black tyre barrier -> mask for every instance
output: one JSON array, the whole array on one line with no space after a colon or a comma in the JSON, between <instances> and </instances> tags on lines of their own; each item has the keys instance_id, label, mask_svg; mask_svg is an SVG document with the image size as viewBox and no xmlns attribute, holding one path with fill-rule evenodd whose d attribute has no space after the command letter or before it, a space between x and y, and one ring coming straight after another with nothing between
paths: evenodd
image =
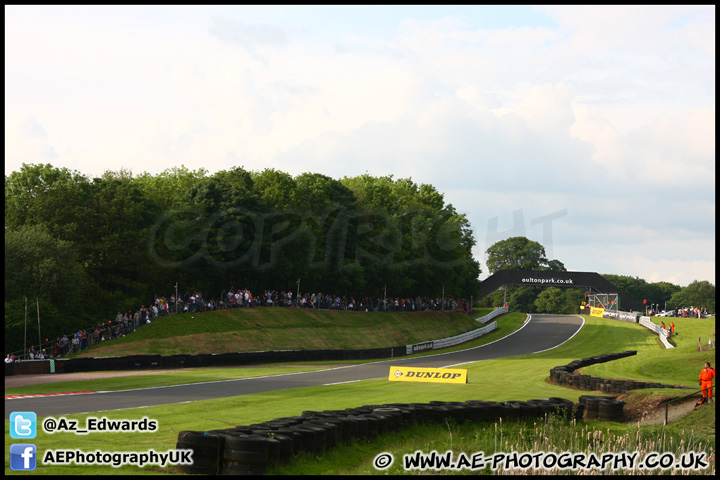
<instances>
[{"instance_id":1,"label":"black tyre barrier","mask_svg":"<svg viewBox=\"0 0 720 480\"><path fill-rule=\"evenodd\" d=\"M254 430L253 434L273 439L279 442L277 444L271 443L269 452L268 453L268 461L270 464L281 463L288 463L294 453L293 436L284 435L275 431L267 429L268 430Z\"/></svg>"},{"instance_id":2,"label":"black tyre barrier","mask_svg":"<svg viewBox=\"0 0 720 480\"><path fill-rule=\"evenodd\" d=\"M585 415L586 407L586 405L582 404L576 404L573 406L572 413L572 418L575 422L579 422L582 421Z\"/></svg>"},{"instance_id":3,"label":"black tyre barrier","mask_svg":"<svg viewBox=\"0 0 720 480\"><path fill-rule=\"evenodd\" d=\"M482 401L477 401L473 400L465 403L481 407L480 411L475 411L476 415L479 415L483 421L495 421L498 417L509 418L513 417L513 411L508 410L504 404L498 402Z\"/></svg>"},{"instance_id":4,"label":"black tyre barrier","mask_svg":"<svg viewBox=\"0 0 720 480\"><path fill-rule=\"evenodd\" d=\"M300 426L293 426L292 429L302 433L308 434L312 440L311 443L314 447L313 452L319 454L325 451L327 444L327 430L319 426L308 423L305 423Z\"/></svg>"},{"instance_id":5,"label":"black tyre barrier","mask_svg":"<svg viewBox=\"0 0 720 480\"><path fill-rule=\"evenodd\" d=\"M527 414L526 410L522 406L519 402L511 401L501 406L500 409L499 418L506 420L519 419L526 418Z\"/></svg>"},{"instance_id":6,"label":"black tyre barrier","mask_svg":"<svg viewBox=\"0 0 720 480\"><path fill-rule=\"evenodd\" d=\"M571 421L574 417L573 406L574 408L574 403L561 398L553 397L554 398L540 399L534 399L528 400L528 403L534 404L538 406L544 415L556 415Z\"/></svg>"},{"instance_id":7,"label":"black tyre barrier","mask_svg":"<svg viewBox=\"0 0 720 480\"><path fill-rule=\"evenodd\" d=\"M630 390L649 388L670 388L689 389L690 387L675 386L649 382L641 382L629 380L611 380L585 375L578 374L574 372L577 369L587 366L636 355L637 351L628 350L624 352L605 354L572 361L565 365L553 367L550 371L550 381L555 384L572 388L596 391L598 390L604 393L622 394Z\"/></svg>"},{"instance_id":8,"label":"black tyre barrier","mask_svg":"<svg viewBox=\"0 0 720 480\"><path fill-rule=\"evenodd\" d=\"M402 412L399 408L391 407L380 407L373 410L373 415L379 415L384 416L389 418L388 423L393 430L399 430L403 425L403 416Z\"/></svg>"},{"instance_id":9,"label":"black tyre barrier","mask_svg":"<svg viewBox=\"0 0 720 480\"><path fill-rule=\"evenodd\" d=\"M476 400L461 402L434 401L427 403L368 405L342 410L304 411L302 416L277 418L266 422L208 431L181 431L178 436L178 449L193 449L194 465L178 465L179 473L210 475L261 475L273 466L290 462L294 456L304 451L311 455L320 455L331 448L356 441L366 442L375 440L380 433L397 431L418 424L441 424L447 421L481 423L496 422L500 419L543 419L552 414L570 421L580 421L588 403L593 405L595 417L611 421L621 421L623 404L612 397L588 396L580 397L580 403L557 397L524 401L499 402Z\"/></svg>"},{"instance_id":10,"label":"black tyre barrier","mask_svg":"<svg viewBox=\"0 0 720 480\"><path fill-rule=\"evenodd\" d=\"M370 414L366 414L365 417L376 420L377 429L377 433L380 434L391 432L395 430L395 427L392 422L392 416L380 414L372 413Z\"/></svg>"},{"instance_id":11,"label":"black tyre barrier","mask_svg":"<svg viewBox=\"0 0 720 480\"><path fill-rule=\"evenodd\" d=\"M537 406L541 414L551 414L555 412L556 405L548 399L531 399L526 402Z\"/></svg>"},{"instance_id":12,"label":"black tyre barrier","mask_svg":"<svg viewBox=\"0 0 720 480\"><path fill-rule=\"evenodd\" d=\"M623 410L624 402L617 400L611 400L603 399L598 402L598 420L622 422L623 418Z\"/></svg>"},{"instance_id":13,"label":"black tyre barrier","mask_svg":"<svg viewBox=\"0 0 720 480\"><path fill-rule=\"evenodd\" d=\"M432 422L434 415L434 408L428 404L418 404L414 403L409 405L409 409L410 408L415 412L414 417L416 423L425 424Z\"/></svg>"},{"instance_id":14,"label":"black tyre barrier","mask_svg":"<svg viewBox=\"0 0 720 480\"><path fill-rule=\"evenodd\" d=\"M289 428L278 428L271 431L277 434L286 436L292 441L291 445L292 449L292 455L295 455L299 453L304 450L303 437L300 433Z\"/></svg>"},{"instance_id":15,"label":"black tyre barrier","mask_svg":"<svg viewBox=\"0 0 720 480\"><path fill-rule=\"evenodd\" d=\"M269 465L279 463L279 459L280 441L258 435L250 434L252 435L229 436L225 437L225 448L223 454L223 465L222 474L229 475L254 475L263 474L267 469Z\"/></svg>"},{"instance_id":16,"label":"black tyre barrier","mask_svg":"<svg viewBox=\"0 0 720 480\"><path fill-rule=\"evenodd\" d=\"M365 434L365 439L369 441L373 441L377 438L378 432L378 427L379 419L371 417L364 415L351 416L351 418L356 419L360 423L361 427L361 432L364 428Z\"/></svg>"},{"instance_id":17,"label":"black tyre barrier","mask_svg":"<svg viewBox=\"0 0 720 480\"><path fill-rule=\"evenodd\" d=\"M395 404L389 404L385 407L380 408L395 408L399 409L402 417L402 422L403 426L408 427L415 423L416 409L409 404L399 403Z\"/></svg>"},{"instance_id":18,"label":"black tyre barrier","mask_svg":"<svg viewBox=\"0 0 720 480\"><path fill-rule=\"evenodd\" d=\"M347 421L354 425L353 430L353 438L360 440L365 440L368 436L368 421L366 418L349 415L345 417Z\"/></svg>"},{"instance_id":19,"label":"black tyre barrier","mask_svg":"<svg viewBox=\"0 0 720 480\"><path fill-rule=\"evenodd\" d=\"M599 402L602 400L598 398L590 398L586 400L585 406L586 404L585 419L588 420L594 420L598 418Z\"/></svg>"},{"instance_id":20,"label":"black tyre barrier","mask_svg":"<svg viewBox=\"0 0 720 480\"><path fill-rule=\"evenodd\" d=\"M309 418L326 418L332 415L319 411L303 411L302 414L303 419L306 420Z\"/></svg>"},{"instance_id":21,"label":"black tyre barrier","mask_svg":"<svg viewBox=\"0 0 720 480\"><path fill-rule=\"evenodd\" d=\"M299 425L295 425L287 428L292 432L295 439L295 445L297 452L307 452L311 454L319 453L317 441L317 434L315 431L308 429L304 429Z\"/></svg>"},{"instance_id":22,"label":"black tyre barrier","mask_svg":"<svg viewBox=\"0 0 720 480\"><path fill-rule=\"evenodd\" d=\"M610 409L609 407L606 408L602 419L599 414L600 410L600 404L603 402L616 402L615 397L599 396L585 396L585 404L586 408L585 415L586 420L609 420L616 421L617 413L611 414L609 413ZM619 415L622 419L622 407L625 403L620 401L620 411ZM616 409L619 407L614 407L612 408ZM608 418L612 416L612 419Z\"/></svg>"},{"instance_id":23,"label":"black tyre barrier","mask_svg":"<svg viewBox=\"0 0 720 480\"><path fill-rule=\"evenodd\" d=\"M544 416L544 414L541 409L538 405L523 401L507 401L506 405L520 409L519 418L540 418Z\"/></svg>"},{"instance_id":24,"label":"black tyre barrier","mask_svg":"<svg viewBox=\"0 0 720 480\"><path fill-rule=\"evenodd\" d=\"M192 450L193 465L179 465L178 470L182 473L192 474L215 475L220 473L222 468L222 463L223 439L218 435L205 435L205 432L189 431L181 431L178 435L178 440L176 446L177 450Z\"/></svg>"},{"instance_id":25,"label":"black tyre barrier","mask_svg":"<svg viewBox=\"0 0 720 480\"><path fill-rule=\"evenodd\" d=\"M348 418L348 416L339 414L334 418L341 424L341 434L342 442L345 446L351 443L353 439L358 438L359 423L357 420Z\"/></svg>"},{"instance_id":26,"label":"black tyre barrier","mask_svg":"<svg viewBox=\"0 0 720 480\"><path fill-rule=\"evenodd\" d=\"M326 432L326 448L329 449L341 444L342 440L342 434L340 425L334 422L329 419L321 419L319 420L311 420L307 423L324 429Z\"/></svg>"}]
</instances>

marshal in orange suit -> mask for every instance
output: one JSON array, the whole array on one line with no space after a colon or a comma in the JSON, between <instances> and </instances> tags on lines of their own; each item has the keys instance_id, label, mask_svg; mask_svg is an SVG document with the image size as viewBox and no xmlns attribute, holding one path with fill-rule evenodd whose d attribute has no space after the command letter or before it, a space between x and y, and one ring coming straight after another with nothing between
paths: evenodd
<instances>
[{"instance_id":1,"label":"marshal in orange suit","mask_svg":"<svg viewBox=\"0 0 720 480\"><path fill-rule=\"evenodd\" d=\"M705 368L702 369L699 376L700 388L704 389L708 388L708 390L703 391L702 394L703 398L700 404L708 401L712 401L712 382L715 377L715 370L711 367L709 362L705 362Z\"/></svg>"}]
</instances>

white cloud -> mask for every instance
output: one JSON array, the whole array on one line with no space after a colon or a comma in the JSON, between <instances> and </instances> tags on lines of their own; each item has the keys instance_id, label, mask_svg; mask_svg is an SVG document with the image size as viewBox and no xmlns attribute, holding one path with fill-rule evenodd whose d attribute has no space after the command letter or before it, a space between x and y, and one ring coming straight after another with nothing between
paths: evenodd
<instances>
[{"instance_id":1,"label":"white cloud","mask_svg":"<svg viewBox=\"0 0 720 480\"><path fill-rule=\"evenodd\" d=\"M6 158L10 153L19 163L50 163L59 156L52 145L48 143L46 130L38 121L34 116L28 114L27 116L17 116L14 118L6 118L5 133L5 152Z\"/></svg>"},{"instance_id":2,"label":"white cloud","mask_svg":"<svg viewBox=\"0 0 720 480\"><path fill-rule=\"evenodd\" d=\"M317 18L323 7L300 15L262 16L262 9L246 7L200 7L162 9L131 8L51 9L9 8L6 20L6 175L23 163L51 163L99 176L105 169L159 172L178 164L215 171L241 164L252 171L272 167L296 175L310 170L337 178L367 173L430 183L473 222L478 249L485 248L489 219L500 216L507 222L499 231L512 231L512 211L524 210L527 235L539 241L542 229L529 221L567 208L568 217L558 220L553 254L569 268L641 276L670 275L673 268L706 277L708 264L714 266L714 237L709 241L707 231L714 231L715 124L714 6L616 6L540 7L558 25L486 27L472 23L472 17L413 18L413 10L384 31L334 25L326 31ZM675 249L692 250L696 257L681 258ZM665 227L683 224L682 234Z\"/></svg>"}]
</instances>

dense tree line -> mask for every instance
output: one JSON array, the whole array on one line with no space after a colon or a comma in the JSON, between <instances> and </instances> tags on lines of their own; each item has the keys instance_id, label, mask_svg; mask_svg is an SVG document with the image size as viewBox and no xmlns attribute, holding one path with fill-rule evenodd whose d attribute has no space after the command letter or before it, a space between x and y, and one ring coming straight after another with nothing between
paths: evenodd
<instances>
[{"instance_id":1,"label":"dense tree line","mask_svg":"<svg viewBox=\"0 0 720 480\"><path fill-rule=\"evenodd\" d=\"M303 291L320 291L356 297L381 297L386 289L391 296L448 296L470 298L479 288L480 265L470 254L475 241L466 215L458 213L433 186L402 179L365 175L337 180L315 172L294 176L272 169L256 172L239 167L211 174L202 169L192 171L180 166L155 175L108 171L97 179L77 172L42 164L25 165L5 178L5 326L6 350L22 349L26 298L30 306L27 339L36 339L35 302L39 299L42 321L42 336L50 338L84 328L149 302L154 294L169 295L178 283L180 291L201 291L209 298L232 286L258 292L267 288L294 291L300 278Z\"/></svg>"},{"instance_id":2,"label":"dense tree line","mask_svg":"<svg viewBox=\"0 0 720 480\"><path fill-rule=\"evenodd\" d=\"M715 312L715 286L706 281L696 281L684 287L665 282L648 283L642 278L609 274L601 274L605 279L639 302L645 301L649 309L653 304L656 310L668 310L693 306L703 308L707 308L708 312ZM511 311L531 313L545 313L568 314L577 313L579 307L585 299L585 290L576 288L508 286L506 290L496 292L480 301L481 306L500 306L506 300ZM487 251L488 255L487 266L491 274L504 269L527 270L547 270L566 271L563 263L558 260L547 260L544 247L540 244L523 237L513 237L495 243Z\"/></svg>"},{"instance_id":3,"label":"dense tree line","mask_svg":"<svg viewBox=\"0 0 720 480\"><path fill-rule=\"evenodd\" d=\"M5 335L7 351L22 349L27 302L28 308L27 339L34 344L37 338L36 301L40 305L43 337L52 338L114 317L117 311L127 311L148 303L156 295L170 295L178 284L180 291L202 291L208 299L231 287L260 292L266 289L295 291L300 278L302 292L328 292L334 295L379 298L386 292L392 297L445 297L470 298L478 292L480 267L470 254L475 241L467 218L455 210L433 186L402 179L365 175L337 180L315 172L293 176L270 168L257 173L238 167L210 175L207 171L174 167L156 175L109 171L95 179L77 172L41 164L25 165L5 178ZM697 306L715 310L715 286L707 282L695 282L684 288L666 282L652 283L633 277L603 275L638 301L670 308ZM546 258L544 247L523 237L513 237L490 246L487 263L491 274L503 269L566 270L561 261ZM507 300L513 311L575 313L585 294L577 288L507 287ZM502 306L502 290L482 300L481 306Z\"/></svg>"}]
</instances>

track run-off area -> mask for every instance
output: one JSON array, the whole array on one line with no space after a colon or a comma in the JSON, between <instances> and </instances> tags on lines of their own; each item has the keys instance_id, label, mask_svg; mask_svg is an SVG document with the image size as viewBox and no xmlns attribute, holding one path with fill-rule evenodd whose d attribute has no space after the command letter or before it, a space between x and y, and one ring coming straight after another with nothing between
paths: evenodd
<instances>
[{"instance_id":1,"label":"track run-off area","mask_svg":"<svg viewBox=\"0 0 720 480\"><path fill-rule=\"evenodd\" d=\"M308 372L273 375L269 376L118 391L81 393L33 397L5 398L5 419L14 411L31 411L40 416L92 413L187 402L261 393L295 388L339 384L387 377L391 366L442 368L456 367L473 362L542 352L558 347L576 335L584 325L585 320L579 316L532 314L518 330L496 341L480 346L452 352L410 357L401 357L368 363L356 364Z\"/></svg>"}]
</instances>

